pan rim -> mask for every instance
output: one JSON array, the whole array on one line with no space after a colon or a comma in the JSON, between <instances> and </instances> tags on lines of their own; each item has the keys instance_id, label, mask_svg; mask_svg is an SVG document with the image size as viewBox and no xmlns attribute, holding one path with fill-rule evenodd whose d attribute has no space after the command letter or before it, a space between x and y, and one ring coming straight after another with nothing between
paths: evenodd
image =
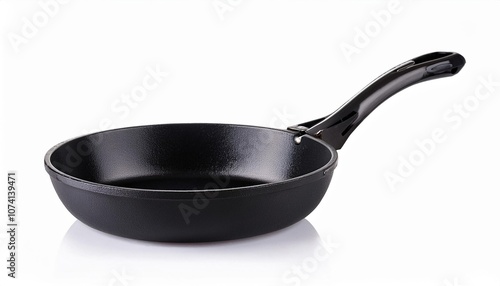
<instances>
[{"instance_id":1,"label":"pan rim","mask_svg":"<svg viewBox=\"0 0 500 286\"><path fill-rule=\"evenodd\" d=\"M51 178L56 180L64 184L81 190L99 193L114 196L132 198L155 199L170 199L174 200L185 199L193 199L194 195L201 193L205 194L212 199L221 199L235 197L246 197L266 193L271 193L298 187L323 178L331 176L338 163L338 154L334 147L319 139L306 134L304 137L314 141L326 147L330 152L330 160L322 166L308 173L281 181L239 187L214 189L184 190L147 189L139 188L124 187L100 183L79 178L68 174L54 166L50 160L52 155L58 148L71 141L94 135L139 128L156 128L165 126L182 125L204 125L219 126L241 128L250 128L263 129L290 134L296 134L293 131L267 127L250 125L217 123L170 123L166 124L160 124L142 125L111 129L102 131L95 132L79 136L60 142L48 150L44 157L44 165Z\"/></svg>"}]
</instances>

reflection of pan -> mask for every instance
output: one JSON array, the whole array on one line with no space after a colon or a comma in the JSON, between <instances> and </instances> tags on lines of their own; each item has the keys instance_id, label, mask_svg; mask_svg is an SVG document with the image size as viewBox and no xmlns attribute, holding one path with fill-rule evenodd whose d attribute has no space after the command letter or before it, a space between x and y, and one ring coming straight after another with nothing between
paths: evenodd
<instances>
[{"instance_id":1,"label":"reflection of pan","mask_svg":"<svg viewBox=\"0 0 500 286\"><path fill-rule=\"evenodd\" d=\"M135 278L128 284L148 285L167 277L170 285L205 285L280 285L298 278L297 274L291 273L293 264L302 267L305 274L310 268L303 267L304 259L317 255L320 260L338 255L338 238L327 235L320 237L315 228L306 218L290 227L267 234L251 238L220 242L198 243L163 243L132 240L110 235L91 229L79 221L75 221L65 234L58 250L55 265L58 279L65 281L74 281L76 276L81 285L97 285L107 281L102 278L108 278L108 285L126 285L119 280L114 283L109 282L119 273L123 277ZM314 273L315 279L327 280L332 274L326 268L318 268ZM240 279L245 276L245 283L236 283L236 279ZM214 273L221 273L222 268L226 274L214 276ZM88 271L91 264L93 271Z\"/></svg>"},{"instance_id":2,"label":"reflection of pan","mask_svg":"<svg viewBox=\"0 0 500 286\"><path fill-rule=\"evenodd\" d=\"M465 59L457 53L436 52L413 59L395 67L374 81L331 115L283 130L249 126L221 124L172 124L134 127L105 131L66 141L50 149L45 157L45 165L60 199L75 217L92 227L113 234L138 239L160 241L211 241L232 239L258 235L286 227L304 218L318 205L327 189L337 162L337 152L355 128L380 104L392 95L409 86L424 81L456 74L465 65Z\"/></svg>"}]
</instances>

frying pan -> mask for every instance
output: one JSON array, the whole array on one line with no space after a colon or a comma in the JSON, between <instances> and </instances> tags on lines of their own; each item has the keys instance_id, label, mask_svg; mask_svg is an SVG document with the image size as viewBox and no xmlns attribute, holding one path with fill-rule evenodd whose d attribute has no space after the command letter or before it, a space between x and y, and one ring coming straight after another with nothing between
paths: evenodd
<instances>
[{"instance_id":1,"label":"frying pan","mask_svg":"<svg viewBox=\"0 0 500 286\"><path fill-rule=\"evenodd\" d=\"M407 61L391 69L371 83L331 115L282 130L261 127L226 124L171 124L131 127L98 132L63 142L50 149L45 156L45 168L59 197L65 206L77 219L94 228L115 235L142 240L180 242L196 242L226 240L254 236L287 227L301 220L314 210L326 192L337 164L337 152L357 126L380 104L394 94L414 84L433 79L455 75L464 66L465 60L460 54L451 52L434 52Z\"/></svg>"}]
</instances>

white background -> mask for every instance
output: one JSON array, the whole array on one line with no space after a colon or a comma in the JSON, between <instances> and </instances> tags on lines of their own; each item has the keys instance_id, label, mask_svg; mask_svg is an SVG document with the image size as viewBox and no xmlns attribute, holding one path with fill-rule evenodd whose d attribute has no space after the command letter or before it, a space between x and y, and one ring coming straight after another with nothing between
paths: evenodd
<instances>
[{"instance_id":1,"label":"white background","mask_svg":"<svg viewBox=\"0 0 500 286\"><path fill-rule=\"evenodd\" d=\"M499 160L500 86L493 87L487 99L476 98L476 90L487 93L479 78L500 81L499 1L403 1L393 4L383 1L74 1L50 7L49 17L39 1L0 1L1 39L2 172L18 171L19 249L18 280L7 278L3 260L7 255L5 230L1 234L1 285L238 285L491 285L500 286L500 205ZM409 88L383 104L355 131L339 154L339 164L328 192L316 210L304 220L284 230L254 238L220 243L198 244L160 244L123 239L90 229L72 217L56 196L43 166L43 154L54 144L113 122L113 127L180 122L214 122L248 124L282 128L329 114L374 78L391 67L416 56L437 50L461 52L468 60L464 70L454 77L428 82ZM426 141L437 127L444 132L447 139L440 143L392 190L384 175L396 172L401 160L419 152L417 142ZM149 67L170 73L126 114L120 98L141 85ZM368 27L371 35L347 58L339 47L355 44L354 39ZM469 110L451 122L443 117L463 105ZM1 195L1 221L6 221L5 195ZM36 29L25 35L27 22L34 23ZM377 24L374 15L390 15ZM287 272L299 267L303 277ZM122 106L121 113L111 108L117 105Z\"/></svg>"}]
</instances>

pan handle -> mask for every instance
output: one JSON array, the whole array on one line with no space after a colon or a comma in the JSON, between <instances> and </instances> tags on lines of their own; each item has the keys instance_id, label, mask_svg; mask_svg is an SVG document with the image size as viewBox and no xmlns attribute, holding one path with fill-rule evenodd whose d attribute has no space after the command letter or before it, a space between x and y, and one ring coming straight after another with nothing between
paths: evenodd
<instances>
[{"instance_id":1,"label":"pan handle","mask_svg":"<svg viewBox=\"0 0 500 286\"><path fill-rule=\"evenodd\" d=\"M414 84L443 77L452 76L458 73L465 64L465 58L458 53L450 52L433 52L407 61L391 69L374 80L342 106L334 112L326 117L287 128L299 133L295 138L297 144L299 144L302 135L307 134L320 138L332 146L336 149L340 149L350 135L355 129L374 109L387 99L398 92Z\"/></svg>"}]
</instances>

